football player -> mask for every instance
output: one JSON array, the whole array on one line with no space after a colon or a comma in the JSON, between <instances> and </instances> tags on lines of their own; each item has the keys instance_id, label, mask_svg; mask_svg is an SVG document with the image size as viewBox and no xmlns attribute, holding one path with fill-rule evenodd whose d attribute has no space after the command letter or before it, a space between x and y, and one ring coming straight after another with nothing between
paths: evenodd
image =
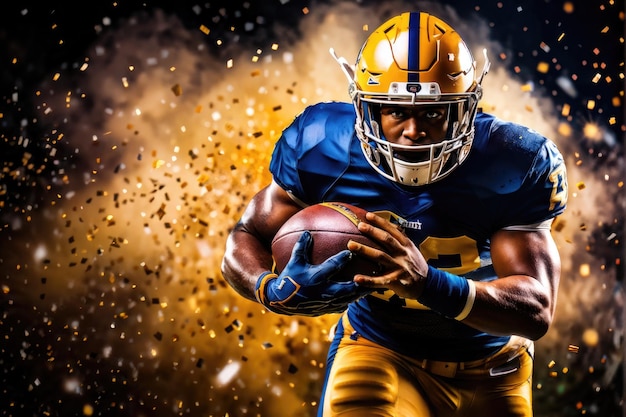
<instances>
[{"instance_id":1,"label":"football player","mask_svg":"<svg viewBox=\"0 0 626 417\"><path fill-rule=\"evenodd\" d=\"M254 196L228 239L222 266L224 278L243 296L257 301L275 313L293 315L341 314L328 355L327 372L318 416L532 417L533 342L544 335L553 321L561 266L559 254L550 230L554 219L565 210L567 195L566 170L562 156L553 142L533 130L478 111L482 80L490 66L485 52L481 71L460 35L443 20L424 12L407 12L387 20L366 39L354 66L336 57L349 81L351 103L325 102L309 106L287 127L276 144L270 165L273 182ZM273 272L270 242L281 225L302 207L325 201L339 201L367 209L367 221L359 223L359 230L381 245L383 251L351 241L346 249L320 265L309 265L306 255L312 236L304 231L282 273ZM364 256L382 265L383 271L376 276L343 277L340 270L354 256Z\"/></svg>"}]
</instances>

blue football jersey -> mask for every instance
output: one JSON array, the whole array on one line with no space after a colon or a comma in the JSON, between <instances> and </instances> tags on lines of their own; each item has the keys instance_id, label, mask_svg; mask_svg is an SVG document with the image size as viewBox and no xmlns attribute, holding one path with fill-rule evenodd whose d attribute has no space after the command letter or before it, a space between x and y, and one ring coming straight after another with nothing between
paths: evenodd
<instances>
[{"instance_id":1,"label":"blue football jersey","mask_svg":"<svg viewBox=\"0 0 626 417\"><path fill-rule=\"evenodd\" d=\"M306 108L284 131L273 152L270 169L275 181L296 198L308 204L330 201L349 203L376 212L403 226L405 232L420 250L430 265L470 279L489 280L497 278L490 264L490 238L494 232L507 227L536 224L559 215L565 208L567 192L566 172L562 156L553 142L523 126L500 120L491 115L480 113L476 117L474 141L468 158L446 178L426 186L408 187L386 179L373 170L363 154L354 129L355 115L352 103L324 102ZM432 311L415 300L402 299L390 291L378 291L351 304L347 313L356 331L364 337L411 357L453 361L464 361L483 357L495 351L508 341L508 337L490 335Z\"/></svg>"}]
</instances>

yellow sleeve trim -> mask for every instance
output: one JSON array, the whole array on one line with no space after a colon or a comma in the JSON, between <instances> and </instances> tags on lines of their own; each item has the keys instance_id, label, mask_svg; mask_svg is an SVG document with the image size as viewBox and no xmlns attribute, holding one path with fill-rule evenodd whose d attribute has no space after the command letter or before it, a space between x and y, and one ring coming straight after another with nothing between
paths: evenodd
<instances>
[{"instance_id":1,"label":"yellow sleeve trim","mask_svg":"<svg viewBox=\"0 0 626 417\"><path fill-rule=\"evenodd\" d=\"M259 282L256 286L255 297L259 303L266 306L265 293L265 288L268 282L273 279L275 279L279 276L276 273L266 272L259 277Z\"/></svg>"}]
</instances>

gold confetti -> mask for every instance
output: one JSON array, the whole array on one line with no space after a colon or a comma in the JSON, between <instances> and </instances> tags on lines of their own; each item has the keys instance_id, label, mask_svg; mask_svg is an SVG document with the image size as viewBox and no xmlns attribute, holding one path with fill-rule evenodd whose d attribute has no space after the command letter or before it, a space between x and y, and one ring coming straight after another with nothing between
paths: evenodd
<instances>
[{"instance_id":1,"label":"gold confetti","mask_svg":"<svg viewBox=\"0 0 626 417\"><path fill-rule=\"evenodd\" d=\"M549 63L545 62L539 62L537 66L537 71L544 74L548 72L549 70Z\"/></svg>"},{"instance_id":2,"label":"gold confetti","mask_svg":"<svg viewBox=\"0 0 626 417\"><path fill-rule=\"evenodd\" d=\"M569 345L568 346L568 351L574 353L579 353L579 346L571 344Z\"/></svg>"}]
</instances>

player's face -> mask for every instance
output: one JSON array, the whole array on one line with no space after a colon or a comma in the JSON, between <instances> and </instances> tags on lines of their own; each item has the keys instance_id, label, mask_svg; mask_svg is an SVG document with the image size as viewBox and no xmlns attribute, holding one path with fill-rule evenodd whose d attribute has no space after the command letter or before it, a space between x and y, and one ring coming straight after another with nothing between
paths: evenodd
<instances>
[{"instance_id":1,"label":"player's face","mask_svg":"<svg viewBox=\"0 0 626 417\"><path fill-rule=\"evenodd\" d=\"M448 124L447 119L448 106L444 105L426 105L414 106L382 105L380 112L380 122L383 133L387 141L402 145L426 145L440 142L445 138Z\"/></svg>"}]
</instances>

